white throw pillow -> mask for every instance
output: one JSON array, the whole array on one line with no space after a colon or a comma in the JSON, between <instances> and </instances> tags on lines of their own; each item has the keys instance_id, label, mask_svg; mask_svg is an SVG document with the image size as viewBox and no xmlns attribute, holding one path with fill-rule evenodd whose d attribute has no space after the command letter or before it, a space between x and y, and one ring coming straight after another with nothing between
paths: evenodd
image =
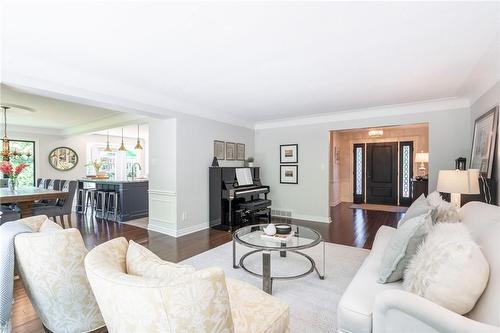
<instances>
[{"instance_id":1,"label":"white throw pillow","mask_svg":"<svg viewBox=\"0 0 500 333\"><path fill-rule=\"evenodd\" d=\"M167 281L175 279L188 273L191 273L195 271L194 267L187 265L181 265L162 260L155 254L146 248L130 240L126 256L126 268L128 274L151 278L161 279Z\"/></svg>"},{"instance_id":2,"label":"white throw pillow","mask_svg":"<svg viewBox=\"0 0 500 333\"><path fill-rule=\"evenodd\" d=\"M406 290L416 294L459 314L465 314L471 311L486 287L489 276L489 265L479 247L473 240L467 228L461 223L437 223L426 239L410 262L405 273L403 284Z\"/></svg>"},{"instance_id":3,"label":"white throw pillow","mask_svg":"<svg viewBox=\"0 0 500 333\"><path fill-rule=\"evenodd\" d=\"M39 231L40 232L52 232L62 230L64 229L58 224L54 222L47 218L41 225Z\"/></svg>"},{"instance_id":4,"label":"white throw pillow","mask_svg":"<svg viewBox=\"0 0 500 333\"><path fill-rule=\"evenodd\" d=\"M435 191L427 196L427 201L429 205L433 208L433 212L432 216L434 223L441 222L459 222L460 218L458 209L451 203L443 200L439 192Z\"/></svg>"}]
</instances>

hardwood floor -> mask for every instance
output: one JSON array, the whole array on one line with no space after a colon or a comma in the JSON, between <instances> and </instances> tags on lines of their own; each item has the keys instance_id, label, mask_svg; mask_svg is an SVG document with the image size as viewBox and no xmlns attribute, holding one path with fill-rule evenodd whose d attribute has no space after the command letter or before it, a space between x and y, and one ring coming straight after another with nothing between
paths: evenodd
<instances>
[{"instance_id":1,"label":"hardwood floor","mask_svg":"<svg viewBox=\"0 0 500 333\"><path fill-rule=\"evenodd\" d=\"M129 240L131 239L147 247L163 259L174 262L178 262L223 244L231 240L231 234L227 232L209 229L204 230L184 236L176 238L127 224L120 224L93 219L89 216L72 215L72 227L79 228L85 243L86 247L90 249L108 240L118 237L124 237ZM403 213L364 210L350 208L351 203L342 203L331 208L332 223L324 223L295 220L291 220L293 223L313 228L317 230L327 242L371 249L376 232L381 225L396 226ZM12 317L13 333L35 333L44 332L42 325L27 296L20 280L15 280L14 295L15 300ZM272 218L276 222L291 222L288 219Z\"/></svg>"}]
</instances>

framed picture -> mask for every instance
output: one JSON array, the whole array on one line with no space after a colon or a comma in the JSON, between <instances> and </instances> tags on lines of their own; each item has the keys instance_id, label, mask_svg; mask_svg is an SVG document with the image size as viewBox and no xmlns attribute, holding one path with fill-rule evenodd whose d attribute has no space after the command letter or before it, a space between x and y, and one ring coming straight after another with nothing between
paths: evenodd
<instances>
[{"instance_id":1,"label":"framed picture","mask_svg":"<svg viewBox=\"0 0 500 333\"><path fill-rule=\"evenodd\" d=\"M245 160L245 144L239 143L237 143L236 146L236 160L243 161Z\"/></svg>"},{"instance_id":2,"label":"framed picture","mask_svg":"<svg viewBox=\"0 0 500 333\"><path fill-rule=\"evenodd\" d=\"M223 141L214 140L214 157L218 158L216 159L219 160L224 160L225 158L225 142Z\"/></svg>"},{"instance_id":3,"label":"framed picture","mask_svg":"<svg viewBox=\"0 0 500 333\"><path fill-rule=\"evenodd\" d=\"M298 184L298 166L296 165L280 165L280 183L285 184Z\"/></svg>"},{"instance_id":4,"label":"framed picture","mask_svg":"<svg viewBox=\"0 0 500 333\"><path fill-rule=\"evenodd\" d=\"M49 164L55 169L61 171L67 171L73 169L78 163L78 156L76 152L72 149L67 147L59 147L52 150L49 154Z\"/></svg>"},{"instance_id":5,"label":"framed picture","mask_svg":"<svg viewBox=\"0 0 500 333\"><path fill-rule=\"evenodd\" d=\"M226 160L235 160L236 154L236 144L232 142L226 142Z\"/></svg>"},{"instance_id":6,"label":"framed picture","mask_svg":"<svg viewBox=\"0 0 500 333\"><path fill-rule=\"evenodd\" d=\"M286 144L284 145L280 145L280 163L298 163L298 144Z\"/></svg>"},{"instance_id":7,"label":"framed picture","mask_svg":"<svg viewBox=\"0 0 500 333\"><path fill-rule=\"evenodd\" d=\"M475 120L471 156L469 169L479 169L481 175L487 178L491 178L492 171L496 137L498 128L498 106L495 107Z\"/></svg>"}]
</instances>

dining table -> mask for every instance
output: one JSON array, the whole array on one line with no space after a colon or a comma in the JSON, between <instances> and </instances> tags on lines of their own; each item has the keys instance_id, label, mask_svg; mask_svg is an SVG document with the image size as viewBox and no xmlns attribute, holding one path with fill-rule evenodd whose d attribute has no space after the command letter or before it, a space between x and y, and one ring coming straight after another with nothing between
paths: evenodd
<instances>
[{"instance_id":1,"label":"dining table","mask_svg":"<svg viewBox=\"0 0 500 333\"><path fill-rule=\"evenodd\" d=\"M20 187L15 189L14 191L9 188L0 188L0 204L15 204L19 209L22 218L33 216L33 208L36 201L47 200L64 199L68 197L68 192L41 188L29 186L26 187Z\"/></svg>"}]
</instances>

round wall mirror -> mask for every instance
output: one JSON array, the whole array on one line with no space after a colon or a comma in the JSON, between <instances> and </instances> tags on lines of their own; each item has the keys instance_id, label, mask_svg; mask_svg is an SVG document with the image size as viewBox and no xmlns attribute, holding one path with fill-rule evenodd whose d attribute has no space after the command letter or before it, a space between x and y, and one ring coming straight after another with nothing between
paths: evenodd
<instances>
[{"instance_id":1,"label":"round wall mirror","mask_svg":"<svg viewBox=\"0 0 500 333\"><path fill-rule=\"evenodd\" d=\"M73 169L77 165L78 161L78 156L76 152L72 149L67 147L59 147L52 150L49 155L49 162L51 166L57 170L62 171L67 171Z\"/></svg>"}]
</instances>

